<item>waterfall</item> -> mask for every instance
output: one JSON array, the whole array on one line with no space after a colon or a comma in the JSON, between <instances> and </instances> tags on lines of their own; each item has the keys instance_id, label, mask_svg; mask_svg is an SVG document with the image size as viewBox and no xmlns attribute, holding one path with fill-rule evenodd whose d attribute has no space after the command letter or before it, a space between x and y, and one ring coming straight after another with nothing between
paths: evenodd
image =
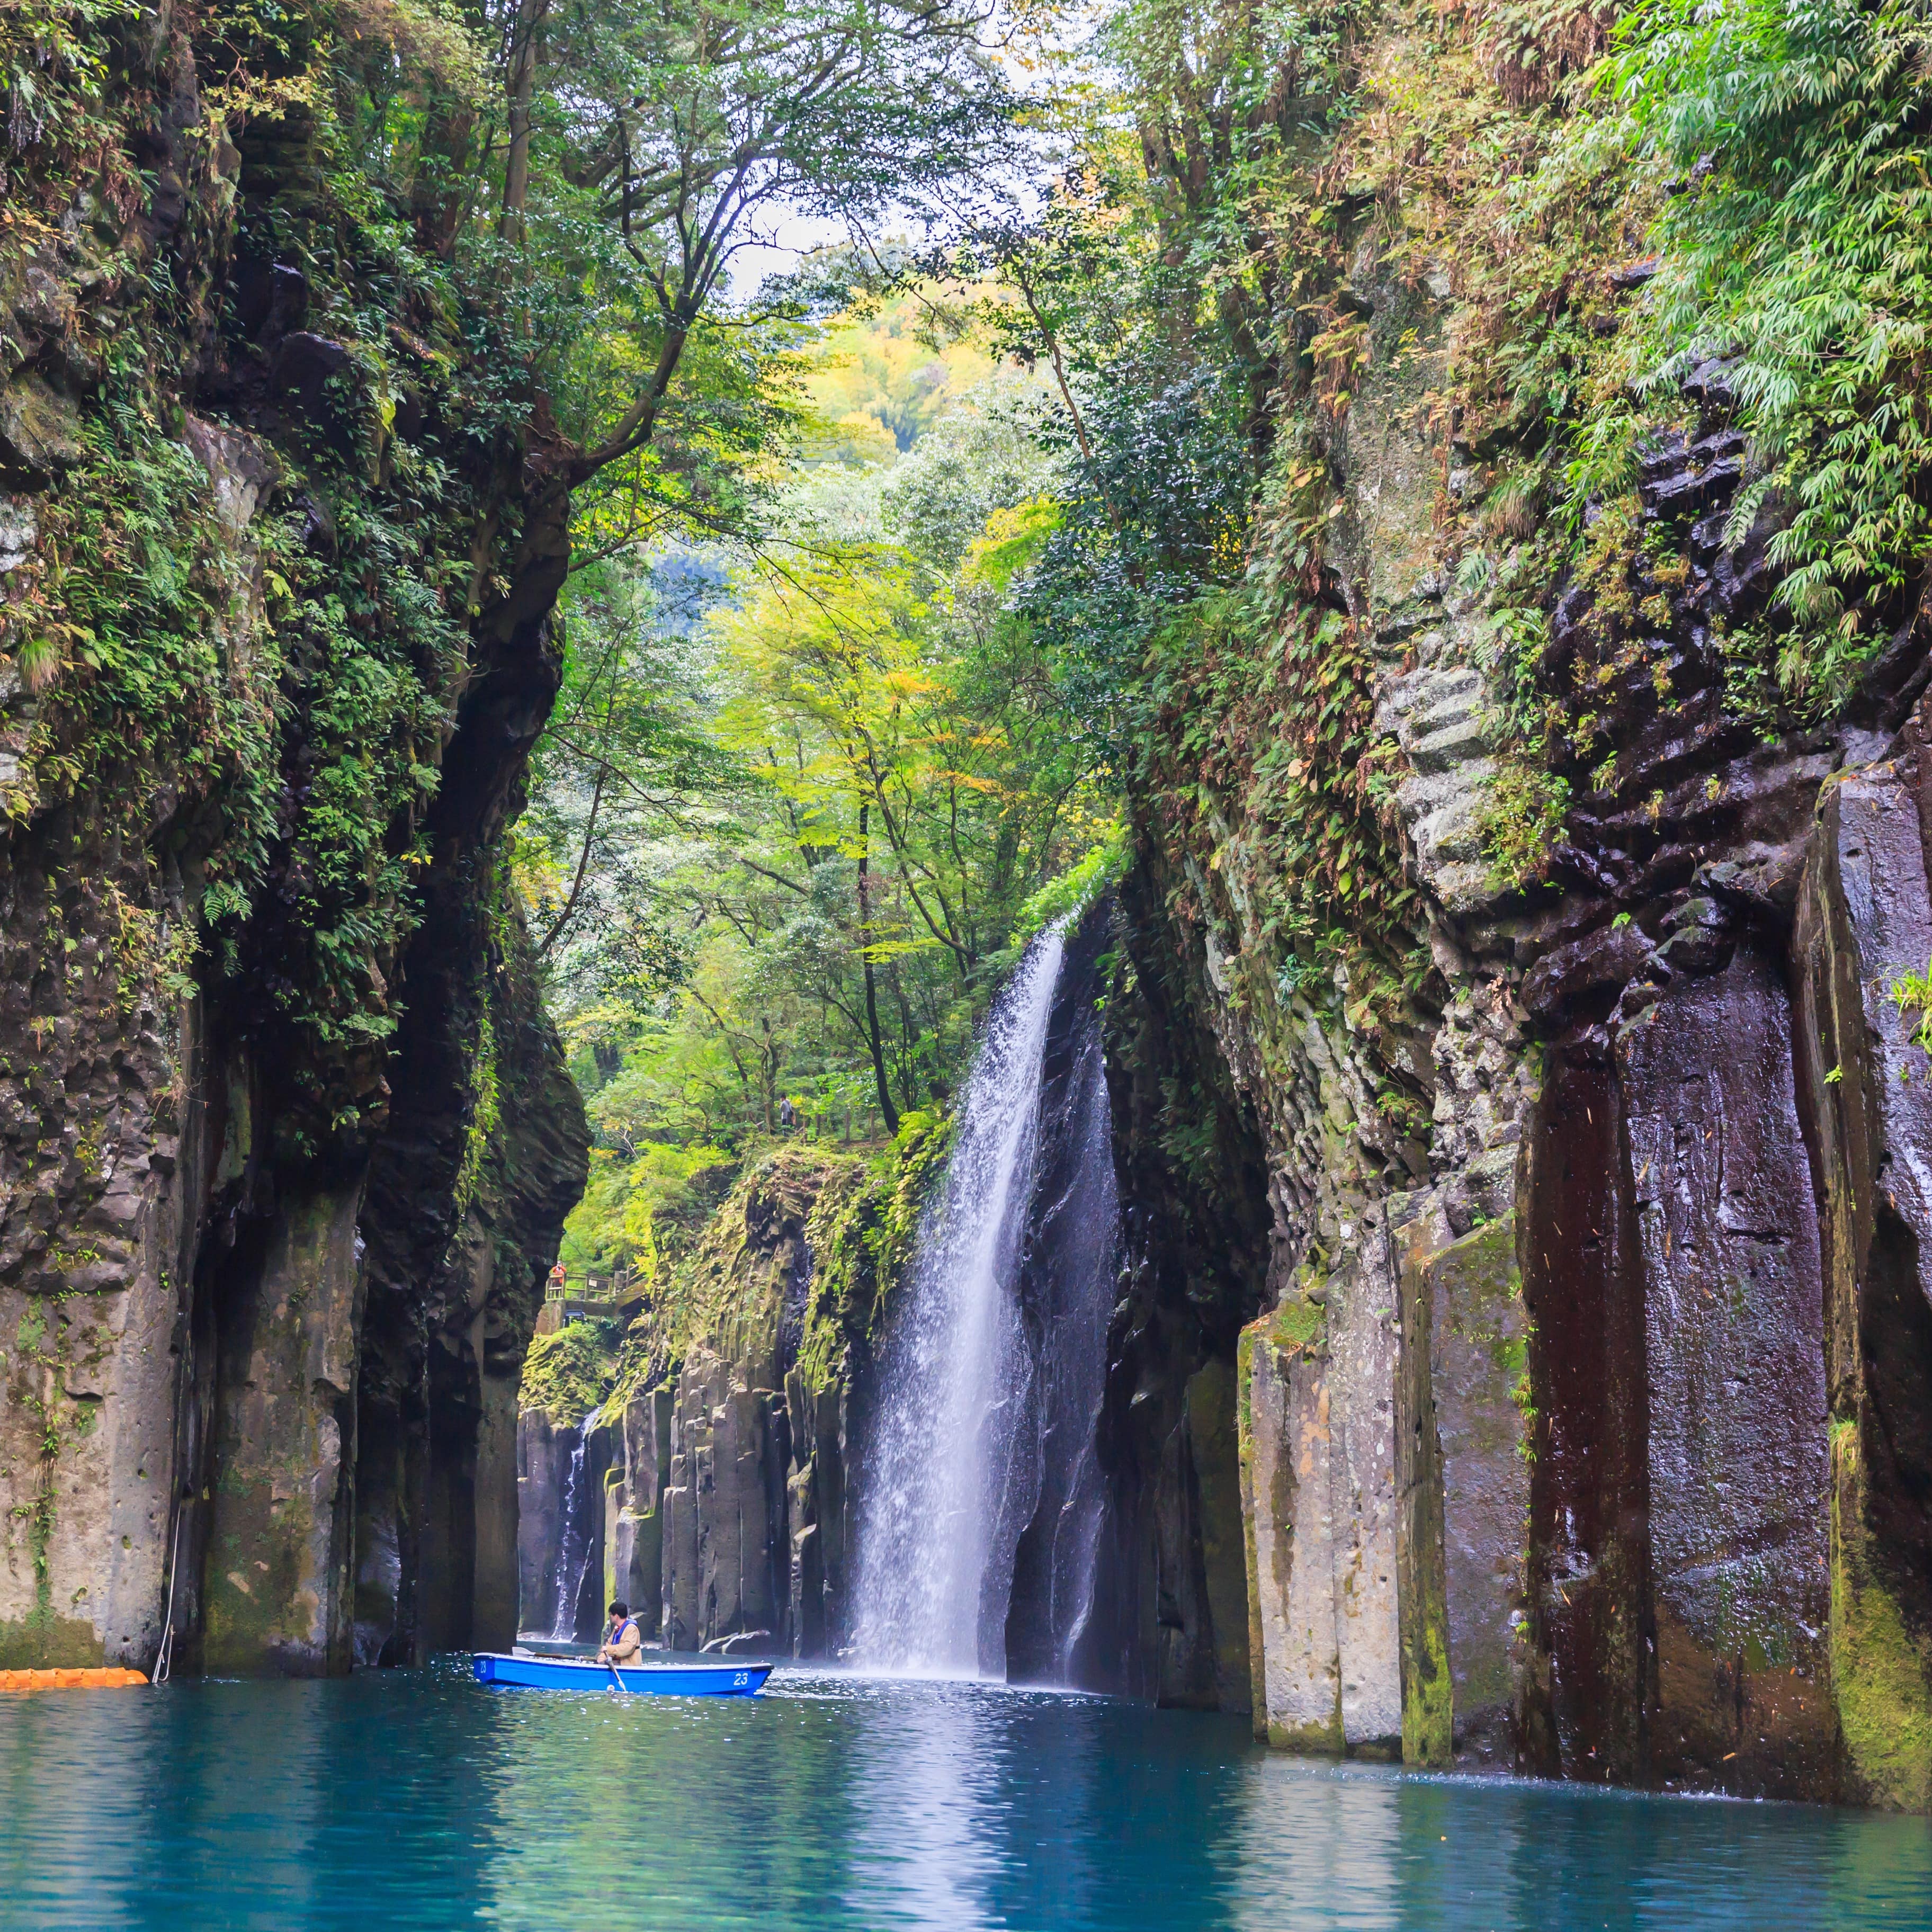
<instances>
[{"instance_id":1,"label":"waterfall","mask_svg":"<svg viewBox=\"0 0 1932 1932\"><path fill-rule=\"evenodd\" d=\"M584 1418L570 1459L563 1503L556 1576L556 1601L550 1632L552 1639L568 1642L575 1639L578 1605L584 1564L590 1551L586 1526L586 1465L590 1433L596 1411Z\"/></svg>"},{"instance_id":2,"label":"waterfall","mask_svg":"<svg viewBox=\"0 0 1932 1932\"><path fill-rule=\"evenodd\" d=\"M910 1277L884 1347L858 1525L853 1652L861 1664L890 1670L1066 1681L1089 1605L1102 1498L1094 1449L1117 1264L1118 1214L1093 967L1100 923L1093 920L1074 934L1056 926L1034 943L993 1007L962 1099L958 1132L938 1195L922 1222Z\"/></svg>"}]
</instances>

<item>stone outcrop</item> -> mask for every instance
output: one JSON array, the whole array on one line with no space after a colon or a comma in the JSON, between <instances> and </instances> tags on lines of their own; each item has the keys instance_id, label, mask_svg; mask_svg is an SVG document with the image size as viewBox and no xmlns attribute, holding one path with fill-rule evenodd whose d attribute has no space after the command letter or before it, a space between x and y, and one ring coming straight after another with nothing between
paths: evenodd
<instances>
[{"instance_id":1,"label":"stone outcrop","mask_svg":"<svg viewBox=\"0 0 1932 1932\"><path fill-rule=\"evenodd\" d=\"M1509 887L1486 854L1501 726L1475 607L1439 568L1430 538L1436 492L1467 461L1412 404L1443 352L1447 280L1386 278L1366 246L1352 278L1369 340L1352 405L1326 451L1339 490L1321 580L1365 645L1364 696L1393 759L1385 808L1427 954L1402 1015L1372 1020L1346 981L1312 988L1282 938L1261 754L1275 699L1261 698L1249 768L1136 773L1136 868L1126 884L1109 1040L1130 1277L1114 1321L1102 1443L1122 1523L1138 1523L1136 1562L1112 1573L1117 1616L1140 1622L1116 1681L1145 1695L1252 1710L1256 1734L1281 1746L1585 1779L1927 1808L1932 1789L1932 1279L1924 1270L1932 1064L1895 989L1932 958L1924 742L1928 633L1916 620L1880 653L1838 724L1769 743L1728 707L1718 632L1763 610L1765 527L1728 548L1722 512L1742 473L1726 386L1700 370L1689 388L1702 419L1648 447L1638 494L1656 574L1636 586L1656 638L1600 700L1615 764L1578 771L1540 887ZM1188 1396L1229 1379L1245 1568L1246 1672L1225 1667L1209 1478ZM1556 596L1545 674L1557 680L1614 624L1576 584Z\"/></svg>"},{"instance_id":2,"label":"stone outcrop","mask_svg":"<svg viewBox=\"0 0 1932 1932\"><path fill-rule=\"evenodd\" d=\"M355 290L318 285L280 252L328 188L305 109L256 115L233 142L199 91L200 16L164 4L104 32L100 148L77 159L50 139L10 151L0 278L0 1662L126 1664L314 1675L511 1636L514 1603L514 1388L562 1217L580 1190L586 1135L501 866L502 838L560 670L548 616L567 550L562 501L512 433L481 449L462 421L466 346L427 313L345 342ZM332 274L364 274L354 224L330 220ZM470 550L474 584L448 588L448 561Z\"/></svg>"},{"instance_id":3,"label":"stone outcrop","mask_svg":"<svg viewBox=\"0 0 1932 1932\"><path fill-rule=\"evenodd\" d=\"M791 1520L794 1479L800 1503L816 1500L810 1456L794 1456L792 1399L816 1406L820 1389L806 1390L796 1373L814 1263L807 1226L827 1178L824 1168L802 1160L780 1162L723 1210L698 1258L690 1292L704 1313L686 1348L669 1405L664 1460L644 1459L640 1477L655 1478L662 1548L662 1632L668 1648L694 1650L754 1635L777 1651L794 1650L794 1537L817 1525ZM809 1598L800 1582L800 1619L824 1632L826 1593L836 1593L843 1576L826 1576L821 1564ZM626 1492L633 1514L653 1503L643 1480ZM842 1424L834 1430L833 1454L842 1449ZM842 1628L835 1608L831 1628Z\"/></svg>"},{"instance_id":4,"label":"stone outcrop","mask_svg":"<svg viewBox=\"0 0 1932 1932\"><path fill-rule=\"evenodd\" d=\"M1901 968L1932 952L1932 904L1926 890L1929 767L1922 707L1896 760L1868 768L1825 791L1801 886L1793 946L1799 986L1796 1055L1816 1178L1823 1275L1823 1354L1828 1420L1829 1676L1851 1789L1889 1802L1932 1810L1932 1222L1926 1167L1932 1118L1927 1054L1889 988Z\"/></svg>"},{"instance_id":5,"label":"stone outcrop","mask_svg":"<svg viewBox=\"0 0 1932 1932\"><path fill-rule=\"evenodd\" d=\"M523 1628L550 1635L559 1551L568 1549L584 1581L574 1634L592 1636L605 1602L625 1600L650 1635L674 1650L748 1646L811 1658L834 1655L846 1639L849 1532L845 1472L853 1431L853 1390L868 1371L871 1325L880 1298L866 1232L877 1226L878 1204L861 1162L801 1144L774 1154L740 1179L671 1282L634 1326L616 1386L583 1434L588 1468L573 1488L570 1462L580 1432L534 1407L521 1417Z\"/></svg>"}]
</instances>

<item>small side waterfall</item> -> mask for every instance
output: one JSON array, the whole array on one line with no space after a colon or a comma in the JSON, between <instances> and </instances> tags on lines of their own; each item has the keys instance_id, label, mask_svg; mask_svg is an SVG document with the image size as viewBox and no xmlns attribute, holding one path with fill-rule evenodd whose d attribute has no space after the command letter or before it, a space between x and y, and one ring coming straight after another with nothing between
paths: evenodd
<instances>
[{"instance_id":1,"label":"small side waterfall","mask_svg":"<svg viewBox=\"0 0 1932 1932\"><path fill-rule=\"evenodd\" d=\"M884 1351L857 1540L853 1652L862 1664L890 1670L1065 1681L1089 1607L1102 1498L1094 1449L1118 1256L1118 1210L1094 992L1099 921L1072 933L1055 926L1036 942L994 1006L963 1098L958 1135L940 1192L922 1226L913 1275Z\"/></svg>"},{"instance_id":2,"label":"small side waterfall","mask_svg":"<svg viewBox=\"0 0 1932 1932\"><path fill-rule=\"evenodd\" d=\"M556 1577L556 1602L550 1635L555 1640L569 1642L576 1637L580 1596L589 1544L586 1524L586 1465L592 1418L586 1416L571 1456L563 1502Z\"/></svg>"}]
</instances>

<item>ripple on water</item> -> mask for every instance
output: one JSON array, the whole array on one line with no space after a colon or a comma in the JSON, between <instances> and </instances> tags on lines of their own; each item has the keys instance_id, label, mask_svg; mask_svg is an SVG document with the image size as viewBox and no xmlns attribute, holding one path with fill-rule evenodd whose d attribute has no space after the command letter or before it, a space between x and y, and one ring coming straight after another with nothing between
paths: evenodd
<instances>
[{"instance_id":1,"label":"ripple on water","mask_svg":"<svg viewBox=\"0 0 1932 1932\"><path fill-rule=\"evenodd\" d=\"M1932 1926L1932 1829L1923 1821L1794 1807L1705 1802L1311 1763L1257 1750L1239 1721L995 1684L882 1679L786 1669L758 1700L664 1700L483 1690L453 1662L425 1673L374 1673L333 1684L186 1684L161 1690L0 1699L0 1924L7 1927L286 1927L760 1928L762 1932L999 1927L1050 1932L1202 1932L1219 1928L1562 1932L1569 1928L1912 1928Z\"/></svg>"}]
</instances>

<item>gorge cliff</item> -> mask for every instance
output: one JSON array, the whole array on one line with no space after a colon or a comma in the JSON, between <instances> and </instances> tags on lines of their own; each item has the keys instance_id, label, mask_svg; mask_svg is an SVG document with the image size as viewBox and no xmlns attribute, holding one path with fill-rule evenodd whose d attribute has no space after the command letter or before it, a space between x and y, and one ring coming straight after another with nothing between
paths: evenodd
<instances>
[{"instance_id":1,"label":"gorge cliff","mask_svg":"<svg viewBox=\"0 0 1932 1932\"><path fill-rule=\"evenodd\" d=\"M511 407L486 404L494 322L450 269L443 208L426 187L414 226L382 232L349 212L358 188L332 94L314 86L315 20L265 44L244 23L169 5L120 14L99 44L47 44L40 123L14 122L0 247L0 776L7 820L0 860L0 1336L7 1399L0 1410L0 1655L8 1661L320 1674L512 1634L515 1387L562 1217L580 1190L586 1134L502 866L502 838L558 676L548 614L564 566L563 507ZM250 112L221 94L239 55L268 92Z\"/></svg>"},{"instance_id":2,"label":"gorge cliff","mask_svg":"<svg viewBox=\"0 0 1932 1932\"><path fill-rule=\"evenodd\" d=\"M1107 1501L1076 1682L1251 1716L1257 1736L1280 1748L1653 1786L1927 1808L1932 1787L1932 1282L1924 1262L1930 638L1914 573L1820 596L1827 633L1786 581L1817 499L1766 428L1768 351L1733 314L1731 340L1667 339L1672 237L1766 158L1632 153L1591 134L1589 75L1611 43L1596 13L1522 22L1397 8L1350 20L1263 101L1176 100L1137 129L1177 265L1222 139L1292 122L1305 136L1250 254L1275 333L1232 335L1266 474L1234 580L1164 620L1126 679L1120 775L1131 838L1106 951L1106 1045L1124 1253L1094 1439ZM1090 495L1089 541L1103 557L1187 455L1150 410ZM1814 139L1806 110L1779 94L1778 141ZM683 1426L736 1412L708 1384ZM776 1526L782 1487L775 1461L757 1491ZM731 1618L673 1631L679 1642L728 1636ZM1631 376L1645 344L1668 380Z\"/></svg>"},{"instance_id":3,"label":"gorge cliff","mask_svg":"<svg viewBox=\"0 0 1932 1932\"><path fill-rule=\"evenodd\" d=\"M1699 179L1656 172L1622 201L1570 150L1546 104L1604 44L1583 27L1526 74L1496 25L1472 38L1398 10L1354 50L1366 112L1336 134L1310 189L1326 200L1302 353L1274 363L1281 512L1257 529L1244 603L1178 623L1150 654L1150 722L1126 783L1136 837L1111 1034L1130 1256L1101 1436L1160 1610L1142 1678L1163 1694L1252 1705L1256 1734L1280 1746L1624 1783L1924 1807L1932 1800L1932 1280L1925 1262L1923 975L1932 943L1926 884L1928 629L1916 589L1870 596L1855 671L1818 700L1780 574L1810 492L1772 461L1748 314L1660 388L1618 387L1670 253L1641 252ZM1556 467L1550 392L1596 369L1630 438L1622 468ZM1459 176L1448 159L1484 129L1522 140L1513 177ZM1246 1590L1235 1576L1228 1436L1236 1438ZM1581 542L1550 530L1567 500Z\"/></svg>"},{"instance_id":4,"label":"gorge cliff","mask_svg":"<svg viewBox=\"0 0 1932 1932\"><path fill-rule=\"evenodd\" d=\"M1051 331L1027 350L1052 418L989 512L976 497L944 567L820 587L889 650L848 675L769 584L734 606L753 700L806 688L837 755L679 741L634 786L675 823L692 770L784 835L740 866L786 897L722 912L709 819L685 924L736 918L759 941L704 981L676 921L624 920L644 876L616 867L596 917L631 949L608 971L634 996L622 1041L593 1016L568 1064L550 944L582 904L614 754L592 756L574 882L528 900L512 874L526 773L566 673L555 612L595 471L539 383L547 310L517 246L532 88L520 53L498 88L506 141L475 134L476 46L433 9L272 20L180 4L35 14L14 66L0 211L0 1664L130 1664L225 1674L337 1675L532 1634L586 1637L613 1594L672 1647L838 1658L856 1638L861 1527L919 1244L962 1113L956 1078L994 988L1046 929L1070 963L1043 1010L1027 1186L1010 1258L1017 1476L974 1526L997 1560L964 1619L980 1657L1016 1676L1239 1714L1278 1748L1629 1784L1932 1809L1932 633L1922 604L1932 470L1906 440L1848 457L1872 424L1917 424L1925 374L1898 344L1796 361L1841 384L1823 425L1779 417L1791 332L1726 307L1732 260L1820 260L1840 231L1804 210L1751 229L1801 159L1853 127L1886 182L1922 178L1923 36L1896 8L1780 38L1762 99L1641 128L1639 103L1691 70L1654 9L1623 29L1606 8L1315 9L1205 107L1167 72L1134 94L1135 226L1101 196L1094 235L1149 236L1133 355L1066 362ZM622 1323L533 1338L590 1127L571 1064L609 1076L700 1004L711 1088L614 1136L716 1174L702 1213L645 1258ZM652 452L676 358L609 402L696 310L574 373L615 424L604 452L638 458L605 549L724 526L784 414L717 343L674 460ZM992 706L1027 757L988 777L970 709L912 734L934 770L853 748L940 683L929 614L1005 638ZM1876 308L1907 308L1915 204L1880 238L1845 246ZM559 165L564 186L608 182L634 244L628 82L615 146ZM1088 1349L1064 1297L1078 1264L1105 1276L1104 1346ZM1058 900L1064 802L1105 797ZM898 820L922 784L948 800L922 858ZM1057 1597L1063 1520L1080 1525L1080 1603ZM948 911L933 870L956 861L984 928ZM811 1117L778 1106L790 1052L816 1086ZM809 303L768 316L775 363Z\"/></svg>"}]
</instances>

